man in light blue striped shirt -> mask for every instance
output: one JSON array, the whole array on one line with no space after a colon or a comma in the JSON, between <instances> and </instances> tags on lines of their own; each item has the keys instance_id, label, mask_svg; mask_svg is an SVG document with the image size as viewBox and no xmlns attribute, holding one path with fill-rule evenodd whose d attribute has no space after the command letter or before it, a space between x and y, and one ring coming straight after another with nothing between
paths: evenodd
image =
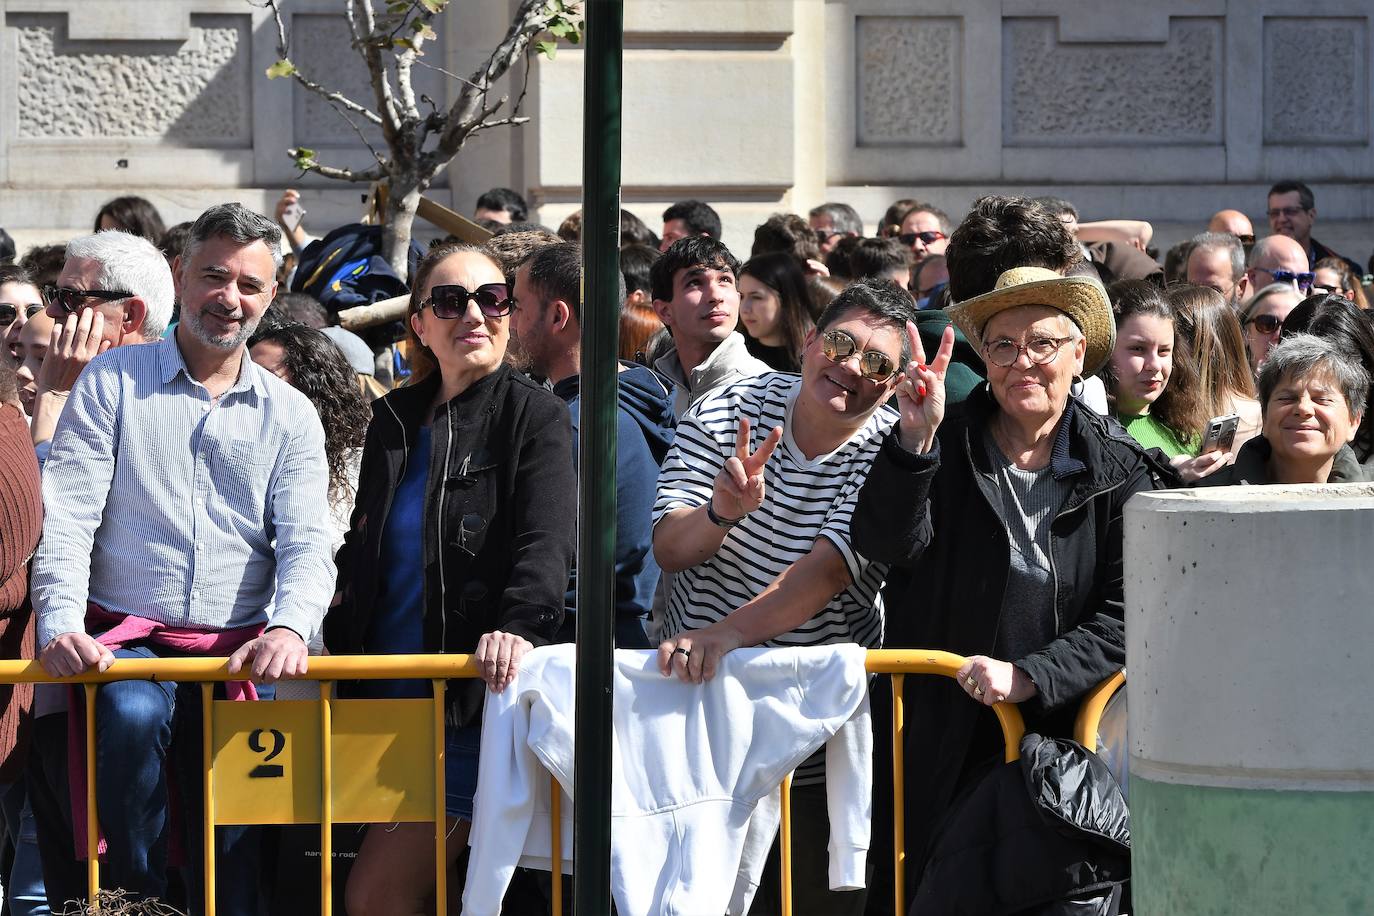
<instances>
[{"instance_id":1,"label":"man in light blue striped shirt","mask_svg":"<svg viewBox=\"0 0 1374 916\"><path fill-rule=\"evenodd\" d=\"M95 638L120 618L170 627L209 654L228 654L231 673L250 666L252 678L266 683L305 672L309 637L318 629L334 587L323 432L315 409L301 393L248 360L244 344L274 296L279 231L268 219L228 203L202 213L173 272L183 311L175 335L159 341L109 350L84 369L61 416L44 474L45 533L32 573L42 663L51 674L63 676L117 664L117 657L177 654L156 636L113 652ZM102 686L96 702L98 806L109 849L109 886L125 888L137 897L160 897L165 887L166 795L162 758L181 783L190 826L200 810L199 700L194 686L134 681ZM241 830L221 830L223 912L251 912L251 903L235 901L256 883L256 863ZM186 830L194 848L201 830Z\"/></svg>"}]
</instances>

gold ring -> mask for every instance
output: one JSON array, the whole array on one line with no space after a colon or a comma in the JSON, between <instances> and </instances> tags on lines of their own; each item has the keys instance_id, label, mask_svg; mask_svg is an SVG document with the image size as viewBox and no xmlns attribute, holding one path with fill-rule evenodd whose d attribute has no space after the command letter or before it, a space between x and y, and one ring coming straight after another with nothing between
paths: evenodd
<instances>
[{"instance_id":1,"label":"gold ring","mask_svg":"<svg viewBox=\"0 0 1374 916\"><path fill-rule=\"evenodd\" d=\"M967 686L973 687L977 687L977 681L970 675L968 675L965 682Z\"/></svg>"},{"instance_id":2,"label":"gold ring","mask_svg":"<svg viewBox=\"0 0 1374 916\"><path fill-rule=\"evenodd\" d=\"M980 687L975 687L974 691L974 695L980 697L984 695L984 690Z\"/></svg>"}]
</instances>

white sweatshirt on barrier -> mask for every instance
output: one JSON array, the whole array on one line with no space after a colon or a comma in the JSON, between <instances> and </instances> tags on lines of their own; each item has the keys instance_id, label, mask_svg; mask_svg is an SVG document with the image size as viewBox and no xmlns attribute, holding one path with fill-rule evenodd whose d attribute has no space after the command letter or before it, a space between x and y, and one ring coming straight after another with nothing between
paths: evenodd
<instances>
[{"instance_id":1,"label":"white sweatshirt on barrier","mask_svg":"<svg viewBox=\"0 0 1374 916\"><path fill-rule=\"evenodd\" d=\"M871 817L871 733L863 646L849 644L819 647L737 650L724 656L713 681L694 686L659 674L655 652L622 650L615 652L611 867L612 893L621 916L696 916L727 911L749 820L756 805L792 770L825 742L830 825L830 888L844 890L863 887ZM556 776L564 792L561 829L564 871L571 871L573 756L574 646L540 647L524 657L518 676L502 695L487 693L463 912L472 916L495 916L516 865L550 870L550 773Z\"/></svg>"}]
</instances>

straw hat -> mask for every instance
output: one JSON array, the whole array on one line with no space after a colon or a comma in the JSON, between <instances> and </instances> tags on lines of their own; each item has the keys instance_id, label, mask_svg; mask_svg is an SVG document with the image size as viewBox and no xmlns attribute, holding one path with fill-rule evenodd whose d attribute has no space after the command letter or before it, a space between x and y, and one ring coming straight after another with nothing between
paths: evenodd
<instances>
[{"instance_id":1,"label":"straw hat","mask_svg":"<svg viewBox=\"0 0 1374 916\"><path fill-rule=\"evenodd\" d=\"M1110 357L1115 343L1115 323L1109 300L1101 283L1094 279L1074 276L1065 277L1051 270L1038 267L1018 267L1003 272L992 291L957 304L948 309L949 317L981 353L982 332L992 317L1008 309L1030 305L1041 305L1064 312L1080 329L1087 340L1083 375L1093 375Z\"/></svg>"}]
</instances>

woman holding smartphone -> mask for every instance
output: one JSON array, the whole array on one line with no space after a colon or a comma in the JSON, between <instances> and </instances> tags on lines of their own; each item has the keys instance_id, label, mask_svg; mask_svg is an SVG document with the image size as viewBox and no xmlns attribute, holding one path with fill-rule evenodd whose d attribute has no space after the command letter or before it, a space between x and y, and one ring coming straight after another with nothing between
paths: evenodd
<instances>
[{"instance_id":1,"label":"woman holding smartphone","mask_svg":"<svg viewBox=\"0 0 1374 916\"><path fill-rule=\"evenodd\" d=\"M1248 363L1243 333L1234 308L1220 293L1211 288L1197 285L1177 285L1167 291L1166 298L1174 310L1177 335L1188 347L1199 378L1198 392L1203 414L1210 420L1236 415L1238 419L1233 441L1224 451L1231 461L1244 443L1258 434L1261 426L1261 413L1253 376Z\"/></svg>"},{"instance_id":2,"label":"woman holding smartphone","mask_svg":"<svg viewBox=\"0 0 1374 916\"><path fill-rule=\"evenodd\" d=\"M338 555L339 593L325 623L326 644L331 652L349 654L474 653L482 679L452 681L447 691L446 741L447 855L451 865L466 844L472 813L484 687L498 693L511 683L526 651L550 641L561 623L574 543L576 485L568 410L560 398L515 372L504 361L513 301L501 269L487 254L469 246L449 244L432 249L417 269L409 310L413 381L376 401L366 437L351 529ZM434 830L428 823L370 826L348 881L345 905L350 916L424 913L434 890ZM365 682L350 693L376 697L429 697L428 682Z\"/></svg>"}]
</instances>

